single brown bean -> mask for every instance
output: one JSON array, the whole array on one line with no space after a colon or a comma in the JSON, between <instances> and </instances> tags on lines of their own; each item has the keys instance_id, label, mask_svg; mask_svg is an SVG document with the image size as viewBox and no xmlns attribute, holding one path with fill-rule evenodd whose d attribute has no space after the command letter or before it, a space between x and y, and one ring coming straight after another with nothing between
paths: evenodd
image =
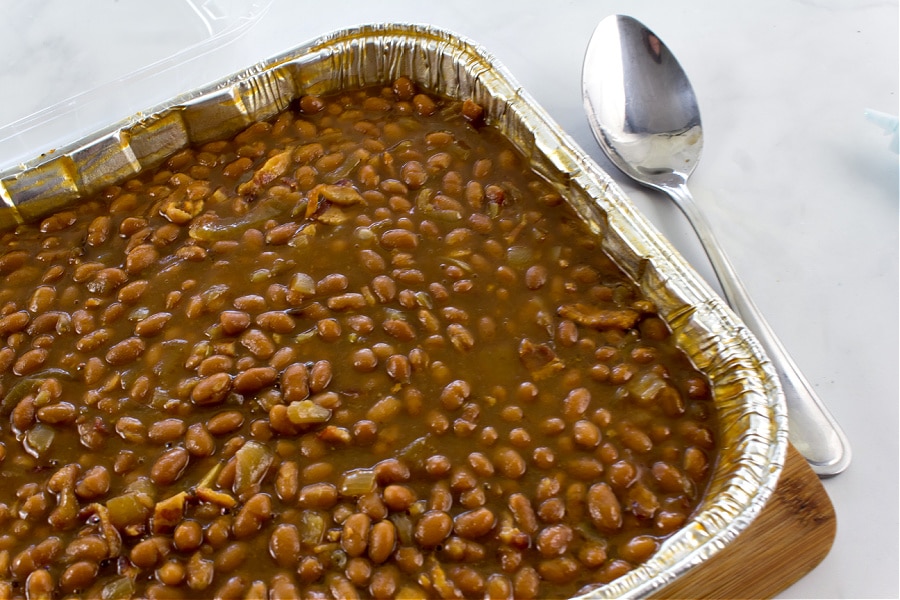
<instances>
[{"instance_id":1,"label":"single brown bean","mask_svg":"<svg viewBox=\"0 0 900 600\"><path fill-rule=\"evenodd\" d=\"M105 539L97 535L88 534L84 536L73 539L68 545L65 550L64 555L65 560L72 563L83 561L90 563L97 564L103 559L107 558L109 551L109 547Z\"/></svg>"},{"instance_id":2,"label":"single brown bean","mask_svg":"<svg viewBox=\"0 0 900 600\"><path fill-rule=\"evenodd\" d=\"M387 395L373 404L366 413L366 419L370 420L377 424L389 422L402 410L402 402L396 397L391 395Z\"/></svg>"},{"instance_id":3,"label":"single brown bean","mask_svg":"<svg viewBox=\"0 0 900 600\"><path fill-rule=\"evenodd\" d=\"M245 577L236 575L229 578L218 587L213 597L218 600L241 600L245 598L264 598L268 596L264 593L255 593L251 594ZM283 596L279 595L272 597L285 598L289 598L289 596Z\"/></svg>"},{"instance_id":4,"label":"single brown bean","mask_svg":"<svg viewBox=\"0 0 900 600\"><path fill-rule=\"evenodd\" d=\"M81 478L77 482L74 491L78 497L87 500L91 500L105 495L109 490L111 483L111 476L106 466L98 465L87 470Z\"/></svg>"},{"instance_id":5,"label":"single brown bean","mask_svg":"<svg viewBox=\"0 0 900 600\"><path fill-rule=\"evenodd\" d=\"M61 402L37 409L36 416L39 421L53 425L65 425L74 422L78 413L78 409L72 404L68 402Z\"/></svg>"},{"instance_id":6,"label":"single brown bean","mask_svg":"<svg viewBox=\"0 0 900 600\"><path fill-rule=\"evenodd\" d=\"M48 570L42 569L37 569L29 574L25 582L25 590L26 596L29 600L34 599L51 598L56 586L53 576Z\"/></svg>"},{"instance_id":7,"label":"single brown bean","mask_svg":"<svg viewBox=\"0 0 900 600\"><path fill-rule=\"evenodd\" d=\"M187 574L185 567L179 559L168 559L156 569L156 576L159 582L164 585L170 587L174 587L179 585L184 582Z\"/></svg>"},{"instance_id":8,"label":"single brown bean","mask_svg":"<svg viewBox=\"0 0 900 600\"><path fill-rule=\"evenodd\" d=\"M134 565L144 569L154 569L163 557L167 543L161 538L153 537L151 538L145 538L132 547L129 558Z\"/></svg>"},{"instance_id":9,"label":"single brown bean","mask_svg":"<svg viewBox=\"0 0 900 600\"><path fill-rule=\"evenodd\" d=\"M621 443L627 448L635 452L642 454L649 452L653 447L653 442L649 435L644 431L635 426L628 423L623 423L618 427Z\"/></svg>"},{"instance_id":10,"label":"single brown bean","mask_svg":"<svg viewBox=\"0 0 900 600\"><path fill-rule=\"evenodd\" d=\"M538 505L537 514L541 521L545 523L559 523L566 517L566 504L562 498L558 498L554 496L553 498L548 498Z\"/></svg>"},{"instance_id":11,"label":"single brown bean","mask_svg":"<svg viewBox=\"0 0 900 600\"><path fill-rule=\"evenodd\" d=\"M611 486L616 489L624 489L630 486L636 479L638 472L636 467L632 462L625 460L619 460L609 466L607 470L607 479Z\"/></svg>"},{"instance_id":12,"label":"single brown bean","mask_svg":"<svg viewBox=\"0 0 900 600\"><path fill-rule=\"evenodd\" d=\"M294 320L286 313L279 311L268 311L260 314L256 318L256 322L262 329L276 333L286 334L292 332L295 328Z\"/></svg>"},{"instance_id":13,"label":"single brown bean","mask_svg":"<svg viewBox=\"0 0 900 600\"><path fill-rule=\"evenodd\" d=\"M578 456L564 462L563 467L568 474L575 479L583 481L595 481L601 476L604 470L602 463L598 460L589 456Z\"/></svg>"},{"instance_id":14,"label":"single brown bean","mask_svg":"<svg viewBox=\"0 0 900 600\"><path fill-rule=\"evenodd\" d=\"M88 281L104 268L104 264L99 262L85 262L76 266L72 274L72 279L77 283L83 283Z\"/></svg>"},{"instance_id":15,"label":"single brown bean","mask_svg":"<svg viewBox=\"0 0 900 600\"><path fill-rule=\"evenodd\" d=\"M437 110L437 106L434 100L429 95L420 93L413 96L412 101L414 107L417 113L423 116L430 116Z\"/></svg>"},{"instance_id":16,"label":"single brown bean","mask_svg":"<svg viewBox=\"0 0 900 600\"><path fill-rule=\"evenodd\" d=\"M253 163L252 159L248 157L240 157L223 167L222 174L226 177L232 179L236 179L245 173L251 170Z\"/></svg>"},{"instance_id":17,"label":"single brown bean","mask_svg":"<svg viewBox=\"0 0 900 600\"><path fill-rule=\"evenodd\" d=\"M182 552L191 552L199 548L203 541L203 530L200 524L196 521L190 520L186 520L177 525L172 535L172 538L175 548Z\"/></svg>"},{"instance_id":18,"label":"single brown bean","mask_svg":"<svg viewBox=\"0 0 900 600\"><path fill-rule=\"evenodd\" d=\"M148 438L153 442L162 444L172 442L181 438L187 429L187 426L183 420L179 418L168 418L153 423L148 427L147 432Z\"/></svg>"},{"instance_id":19,"label":"single brown bean","mask_svg":"<svg viewBox=\"0 0 900 600\"><path fill-rule=\"evenodd\" d=\"M619 546L619 551L621 558L634 564L639 564L645 562L659 548L659 542L655 537L648 535L639 535Z\"/></svg>"},{"instance_id":20,"label":"single brown bean","mask_svg":"<svg viewBox=\"0 0 900 600\"><path fill-rule=\"evenodd\" d=\"M546 527L538 533L535 544L541 555L547 558L555 556L560 556L566 553L574 537L573 531L569 526L562 524L554 524Z\"/></svg>"},{"instance_id":21,"label":"single brown bean","mask_svg":"<svg viewBox=\"0 0 900 600\"><path fill-rule=\"evenodd\" d=\"M277 246L287 244L300 227L297 223L291 222L287 222L276 226L266 232L266 243L272 245Z\"/></svg>"},{"instance_id":22,"label":"single brown bean","mask_svg":"<svg viewBox=\"0 0 900 600\"><path fill-rule=\"evenodd\" d=\"M211 435L216 436L226 435L233 432L240 428L244 422L244 415L241 411L235 410L228 410L216 414L209 418L205 426Z\"/></svg>"},{"instance_id":23,"label":"single brown bean","mask_svg":"<svg viewBox=\"0 0 900 600\"><path fill-rule=\"evenodd\" d=\"M525 566L515 573L513 580L513 589L515 598L520 598L524 600L531 600L539 597L541 578L536 569L529 566Z\"/></svg>"},{"instance_id":24,"label":"single brown bean","mask_svg":"<svg viewBox=\"0 0 900 600\"><path fill-rule=\"evenodd\" d=\"M455 380L445 385L441 392L440 398L441 406L447 410L456 410L462 407L463 403L468 400L471 394L471 385L464 380Z\"/></svg>"},{"instance_id":25,"label":"single brown bean","mask_svg":"<svg viewBox=\"0 0 900 600\"><path fill-rule=\"evenodd\" d=\"M423 185L427 181L428 174L424 166L420 161L412 160L405 163L400 170L400 177L410 189L417 189Z\"/></svg>"},{"instance_id":26,"label":"single brown bean","mask_svg":"<svg viewBox=\"0 0 900 600\"><path fill-rule=\"evenodd\" d=\"M345 291L349 285L349 280L347 276L340 273L332 273L319 280L315 285L315 290L316 294L324 296L337 294Z\"/></svg>"},{"instance_id":27,"label":"single brown bean","mask_svg":"<svg viewBox=\"0 0 900 600\"><path fill-rule=\"evenodd\" d=\"M146 427L142 421L134 417L123 416L117 419L115 425L115 432L127 442L135 444L143 444L146 439Z\"/></svg>"},{"instance_id":28,"label":"single brown bean","mask_svg":"<svg viewBox=\"0 0 900 600\"><path fill-rule=\"evenodd\" d=\"M27 306L28 310L33 314L39 314L50 310L56 298L56 289L50 286L42 285L36 288L29 299Z\"/></svg>"},{"instance_id":29,"label":"single brown bean","mask_svg":"<svg viewBox=\"0 0 900 600\"><path fill-rule=\"evenodd\" d=\"M370 560L376 564L381 564L387 561L394 551L397 539L397 533L394 524L388 520L383 520L374 524L371 529L368 542L368 555Z\"/></svg>"},{"instance_id":30,"label":"single brown bean","mask_svg":"<svg viewBox=\"0 0 900 600\"><path fill-rule=\"evenodd\" d=\"M604 533L609 533L617 531L622 527L623 521L622 507L611 487L605 483L596 483L589 488L587 496L587 509L595 528Z\"/></svg>"},{"instance_id":31,"label":"single brown bean","mask_svg":"<svg viewBox=\"0 0 900 600\"><path fill-rule=\"evenodd\" d=\"M316 322L316 331L321 339L327 342L334 342L341 338L342 331L341 322L334 318L324 318Z\"/></svg>"},{"instance_id":32,"label":"single brown bean","mask_svg":"<svg viewBox=\"0 0 900 600\"><path fill-rule=\"evenodd\" d=\"M576 444L586 449L592 449L599 445L601 438L601 432L598 426L590 421L581 419L575 422L572 427L573 439Z\"/></svg>"},{"instance_id":33,"label":"single brown bean","mask_svg":"<svg viewBox=\"0 0 900 600\"><path fill-rule=\"evenodd\" d=\"M158 262L159 254L155 246L151 244L141 244L131 249L126 256L125 270L128 274L133 275L140 273Z\"/></svg>"},{"instance_id":34,"label":"single brown bean","mask_svg":"<svg viewBox=\"0 0 900 600\"><path fill-rule=\"evenodd\" d=\"M306 399L309 395L310 391L309 386L309 370L305 364L301 363L294 363L285 368L281 374L280 385L285 401L289 403Z\"/></svg>"},{"instance_id":35,"label":"single brown bean","mask_svg":"<svg viewBox=\"0 0 900 600\"><path fill-rule=\"evenodd\" d=\"M44 348L35 348L24 352L13 365L13 372L17 375L23 376L35 372L43 366L49 356L49 351Z\"/></svg>"},{"instance_id":36,"label":"single brown bean","mask_svg":"<svg viewBox=\"0 0 900 600\"><path fill-rule=\"evenodd\" d=\"M219 354L216 354L204 359L197 367L197 374L201 377L207 377L216 373L229 372L233 370L235 361L232 357Z\"/></svg>"},{"instance_id":37,"label":"single brown bean","mask_svg":"<svg viewBox=\"0 0 900 600\"><path fill-rule=\"evenodd\" d=\"M232 379L230 375L226 373L218 373L202 379L195 385L191 392L191 398L194 403L201 406L209 406L223 403L232 387Z\"/></svg>"},{"instance_id":38,"label":"single brown bean","mask_svg":"<svg viewBox=\"0 0 900 600\"><path fill-rule=\"evenodd\" d=\"M10 369L14 363L16 358L16 350L8 346L0 349L0 373L3 373Z\"/></svg>"},{"instance_id":39,"label":"single brown bean","mask_svg":"<svg viewBox=\"0 0 900 600\"><path fill-rule=\"evenodd\" d=\"M237 374L233 380L233 387L238 393L245 394L250 394L258 391L273 384L278 377L278 373L274 367L254 367Z\"/></svg>"},{"instance_id":40,"label":"single brown bean","mask_svg":"<svg viewBox=\"0 0 900 600\"><path fill-rule=\"evenodd\" d=\"M574 559L568 556L564 556L543 561L539 563L537 569L541 577L550 582L558 584L563 584L572 580L577 574L580 569L578 562Z\"/></svg>"},{"instance_id":41,"label":"single brown bean","mask_svg":"<svg viewBox=\"0 0 900 600\"><path fill-rule=\"evenodd\" d=\"M96 247L104 243L108 238L110 227L110 217L105 215L94 218L88 228L86 238L86 242L90 245Z\"/></svg>"},{"instance_id":42,"label":"single brown bean","mask_svg":"<svg viewBox=\"0 0 900 600\"><path fill-rule=\"evenodd\" d=\"M269 336L260 330L256 329L249 329L240 336L239 340L242 345L256 357L265 360L271 358L276 349L275 345Z\"/></svg>"},{"instance_id":43,"label":"single brown bean","mask_svg":"<svg viewBox=\"0 0 900 600\"><path fill-rule=\"evenodd\" d=\"M629 488L627 495L628 504L632 513L639 517L649 519L654 517L660 505L659 499L655 493L651 490L642 482L640 480Z\"/></svg>"},{"instance_id":44,"label":"single brown bean","mask_svg":"<svg viewBox=\"0 0 900 600\"><path fill-rule=\"evenodd\" d=\"M214 560L214 569L216 573L229 573L238 569L246 560L249 551L246 542L238 541L229 544L220 550Z\"/></svg>"},{"instance_id":45,"label":"single brown bean","mask_svg":"<svg viewBox=\"0 0 900 600\"><path fill-rule=\"evenodd\" d=\"M397 294L397 289L395 281L390 277L386 275L378 275L371 281L371 287L374 294L382 303L388 303L394 300Z\"/></svg>"},{"instance_id":46,"label":"single brown bean","mask_svg":"<svg viewBox=\"0 0 900 600\"><path fill-rule=\"evenodd\" d=\"M386 359L386 369L389 376L394 380L401 383L409 383L412 372L411 362L406 355L398 354L393 354Z\"/></svg>"},{"instance_id":47,"label":"single brown bean","mask_svg":"<svg viewBox=\"0 0 900 600\"><path fill-rule=\"evenodd\" d=\"M191 455L198 457L203 457L212 455L215 449L215 441L203 423L195 423L187 428L185 435L185 447Z\"/></svg>"},{"instance_id":48,"label":"single brown bean","mask_svg":"<svg viewBox=\"0 0 900 600\"><path fill-rule=\"evenodd\" d=\"M247 312L226 310L219 314L219 322L222 328L223 333L229 336L237 335L245 331L249 326L251 322L251 317Z\"/></svg>"},{"instance_id":49,"label":"single brown bean","mask_svg":"<svg viewBox=\"0 0 900 600\"><path fill-rule=\"evenodd\" d=\"M110 348L105 357L107 363L113 366L120 366L131 363L139 357L146 349L146 343L139 337L130 337L116 344Z\"/></svg>"},{"instance_id":50,"label":"single brown bean","mask_svg":"<svg viewBox=\"0 0 900 600\"><path fill-rule=\"evenodd\" d=\"M416 494L410 487L403 485L393 484L387 486L382 493L385 504L393 511L403 511L408 510L411 505L416 501Z\"/></svg>"},{"instance_id":51,"label":"single brown bean","mask_svg":"<svg viewBox=\"0 0 900 600\"><path fill-rule=\"evenodd\" d=\"M286 568L293 567L298 564L301 556L300 552L301 548L300 537L299 531L296 525L285 523L281 523L273 531L269 540L269 550L270 554L281 567Z\"/></svg>"},{"instance_id":52,"label":"single brown bean","mask_svg":"<svg viewBox=\"0 0 900 600\"><path fill-rule=\"evenodd\" d=\"M206 558L199 551L194 553L188 561L187 566L187 585L191 590L198 591L204 590L211 585L215 574L215 566L213 561Z\"/></svg>"},{"instance_id":53,"label":"single brown bean","mask_svg":"<svg viewBox=\"0 0 900 600\"><path fill-rule=\"evenodd\" d=\"M137 336L146 337L152 337L158 335L162 332L166 325L172 317L172 314L167 312L160 312L149 316L136 323L134 328L134 332Z\"/></svg>"},{"instance_id":54,"label":"single brown bean","mask_svg":"<svg viewBox=\"0 0 900 600\"><path fill-rule=\"evenodd\" d=\"M27 396L19 401L13 409L10 419L14 428L20 431L25 431L31 428L35 421L36 413L35 400L33 396Z\"/></svg>"},{"instance_id":55,"label":"single brown bean","mask_svg":"<svg viewBox=\"0 0 900 600\"><path fill-rule=\"evenodd\" d=\"M350 557L360 556L365 552L368 545L369 536L371 525L371 519L366 513L354 513L344 520L340 541L342 547Z\"/></svg>"},{"instance_id":56,"label":"single brown bean","mask_svg":"<svg viewBox=\"0 0 900 600\"><path fill-rule=\"evenodd\" d=\"M248 538L257 533L262 527L272 516L272 504L270 496L264 493L257 493L250 498L240 509L234 519L233 528L234 535L239 539L243 539Z\"/></svg>"},{"instance_id":57,"label":"single brown bean","mask_svg":"<svg viewBox=\"0 0 900 600\"><path fill-rule=\"evenodd\" d=\"M60 590L64 593L70 594L82 590L88 589L94 582L99 571L99 564L95 562L81 560L70 564L60 576L59 583Z\"/></svg>"},{"instance_id":58,"label":"single brown bean","mask_svg":"<svg viewBox=\"0 0 900 600\"><path fill-rule=\"evenodd\" d=\"M703 450L694 446L689 446L684 452L682 468L683 466L684 471L693 481L698 482L702 480L708 471L709 461Z\"/></svg>"},{"instance_id":59,"label":"single brown bean","mask_svg":"<svg viewBox=\"0 0 900 600\"><path fill-rule=\"evenodd\" d=\"M299 490L299 468L296 462L291 460L286 460L280 464L277 472L275 486L276 492L279 498L282 502L289 503L293 502L297 497Z\"/></svg>"},{"instance_id":60,"label":"single brown bean","mask_svg":"<svg viewBox=\"0 0 900 600\"><path fill-rule=\"evenodd\" d=\"M390 229L382 233L380 240L382 245L388 249L412 250L418 247L419 243L419 235L413 232L403 229Z\"/></svg>"},{"instance_id":61,"label":"single brown bean","mask_svg":"<svg viewBox=\"0 0 900 600\"><path fill-rule=\"evenodd\" d=\"M683 493L689 490L689 484L683 473L675 466L663 461L657 461L652 465L651 472L654 478L657 482L661 491L667 493Z\"/></svg>"},{"instance_id":62,"label":"single brown bean","mask_svg":"<svg viewBox=\"0 0 900 600\"><path fill-rule=\"evenodd\" d=\"M76 334L82 335L86 335L94 331L97 325L94 314L83 309L75 310L71 315L72 325Z\"/></svg>"},{"instance_id":63,"label":"single brown bean","mask_svg":"<svg viewBox=\"0 0 900 600\"><path fill-rule=\"evenodd\" d=\"M385 332L392 337L404 342L409 342L416 339L416 333L412 325L408 322L401 319L390 318L385 320L381 325Z\"/></svg>"},{"instance_id":64,"label":"single brown bean","mask_svg":"<svg viewBox=\"0 0 900 600\"><path fill-rule=\"evenodd\" d=\"M102 296L108 294L122 285L128 280L128 276L124 270L116 267L111 267L107 268L102 268L94 273L86 285L89 291Z\"/></svg>"},{"instance_id":65,"label":"single brown bean","mask_svg":"<svg viewBox=\"0 0 900 600\"><path fill-rule=\"evenodd\" d=\"M442 510L429 510L422 515L417 522L414 534L415 539L419 546L425 549L434 548L443 542L450 534L454 526L453 518L446 512Z\"/></svg>"},{"instance_id":66,"label":"single brown bean","mask_svg":"<svg viewBox=\"0 0 900 600\"><path fill-rule=\"evenodd\" d=\"M563 401L563 416L568 421L575 421L585 414L591 402L591 392L586 388L581 387L573 390L567 394Z\"/></svg>"},{"instance_id":67,"label":"single brown bean","mask_svg":"<svg viewBox=\"0 0 900 600\"><path fill-rule=\"evenodd\" d=\"M490 509L483 507L461 513L454 518L453 531L464 538L476 539L485 535L492 530L496 522L496 517Z\"/></svg>"},{"instance_id":68,"label":"single brown bean","mask_svg":"<svg viewBox=\"0 0 900 600\"><path fill-rule=\"evenodd\" d=\"M416 92L416 87L412 80L405 76L402 76L395 79L392 84L391 88L394 95L398 100L404 101L408 101L412 100Z\"/></svg>"},{"instance_id":69,"label":"single brown bean","mask_svg":"<svg viewBox=\"0 0 900 600\"><path fill-rule=\"evenodd\" d=\"M534 534L538 528L537 517L529 499L524 493L512 493L508 500L508 505L513 515L516 522L521 530L530 535Z\"/></svg>"},{"instance_id":70,"label":"single brown bean","mask_svg":"<svg viewBox=\"0 0 900 600\"><path fill-rule=\"evenodd\" d=\"M456 491L466 491L462 488L471 489L474 485L474 481L465 486L458 486L455 476L453 482L455 486L453 491L445 481L439 481L431 488L427 506L431 510L437 510L446 512L450 510L454 502L453 492Z\"/></svg>"},{"instance_id":71,"label":"single brown bean","mask_svg":"<svg viewBox=\"0 0 900 600\"><path fill-rule=\"evenodd\" d=\"M369 249L361 249L359 255L361 264L368 270L374 273L379 273L384 271L386 267L385 259L379 254L373 250Z\"/></svg>"},{"instance_id":72,"label":"single brown bean","mask_svg":"<svg viewBox=\"0 0 900 600\"><path fill-rule=\"evenodd\" d=\"M297 500L298 505L304 508L308 509L329 510L337 503L339 495L337 487L329 483L315 483L304 486L300 489Z\"/></svg>"},{"instance_id":73,"label":"single brown bean","mask_svg":"<svg viewBox=\"0 0 900 600\"><path fill-rule=\"evenodd\" d=\"M357 311L363 309L367 304L364 296L359 293L351 292L330 297L326 302L328 308L335 311Z\"/></svg>"},{"instance_id":74,"label":"single brown bean","mask_svg":"<svg viewBox=\"0 0 900 600\"><path fill-rule=\"evenodd\" d=\"M318 393L324 391L332 381L332 367L330 361L326 360L319 360L311 367L309 374L309 391L312 393Z\"/></svg>"},{"instance_id":75,"label":"single brown bean","mask_svg":"<svg viewBox=\"0 0 900 600\"><path fill-rule=\"evenodd\" d=\"M525 474L527 468L527 464L518 451L510 447L498 447L493 454L493 460L496 470L505 477L512 479L517 479L521 477Z\"/></svg>"},{"instance_id":76,"label":"single brown bean","mask_svg":"<svg viewBox=\"0 0 900 600\"><path fill-rule=\"evenodd\" d=\"M156 460L151 469L150 476L154 483L161 486L167 486L172 484L180 478L188 464L190 456L189 452L183 447L175 447L165 452Z\"/></svg>"},{"instance_id":77,"label":"single brown bean","mask_svg":"<svg viewBox=\"0 0 900 600\"><path fill-rule=\"evenodd\" d=\"M362 348L353 352L349 357L351 366L357 371L366 373L374 371L377 367L378 363L378 358L370 348Z\"/></svg>"}]
</instances>

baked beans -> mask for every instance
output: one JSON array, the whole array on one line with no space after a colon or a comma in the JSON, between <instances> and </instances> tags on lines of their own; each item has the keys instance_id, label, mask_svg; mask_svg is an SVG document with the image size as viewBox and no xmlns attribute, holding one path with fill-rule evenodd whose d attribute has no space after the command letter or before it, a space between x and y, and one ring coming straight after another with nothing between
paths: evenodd
<instances>
[{"instance_id":1,"label":"baked beans","mask_svg":"<svg viewBox=\"0 0 900 600\"><path fill-rule=\"evenodd\" d=\"M481 106L430 95L403 76L387 87L302 98L270 121L253 124L234 137L178 151L160 166L53 215L0 233L0 469L0 597L484 597L564 597L621 575L649 558L689 517L704 494L716 457L717 420L707 380L674 344L665 322L562 199L563 185L540 178L506 139L485 122Z\"/></svg>"}]
</instances>

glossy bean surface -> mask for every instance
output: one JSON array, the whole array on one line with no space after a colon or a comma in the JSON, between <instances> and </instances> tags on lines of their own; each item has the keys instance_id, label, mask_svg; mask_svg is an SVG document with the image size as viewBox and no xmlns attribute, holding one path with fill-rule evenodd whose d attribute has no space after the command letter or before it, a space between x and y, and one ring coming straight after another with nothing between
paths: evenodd
<instances>
[{"instance_id":1,"label":"glossy bean surface","mask_svg":"<svg viewBox=\"0 0 900 600\"><path fill-rule=\"evenodd\" d=\"M703 496L716 460L717 419L706 379L684 357L650 302L601 250L598 239L562 201L563 185L540 178L520 153L482 118L481 106L430 95L404 77L389 86L322 97L305 96L269 121L253 124L234 137L179 150L159 166L40 221L0 232L0 462L5 484L0 491L0 577L13 597L566 597L628 571L651 556L689 517Z\"/></svg>"}]
</instances>

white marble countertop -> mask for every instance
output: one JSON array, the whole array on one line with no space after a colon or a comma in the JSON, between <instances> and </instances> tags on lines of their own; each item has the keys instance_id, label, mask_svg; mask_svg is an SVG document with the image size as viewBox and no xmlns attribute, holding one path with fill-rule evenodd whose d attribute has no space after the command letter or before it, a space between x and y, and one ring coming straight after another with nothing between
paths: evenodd
<instances>
[{"instance_id":1,"label":"white marble countertop","mask_svg":"<svg viewBox=\"0 0 900 600\"><path fill-rule=\"evenodd\" d=\"M146 4L121 0L94 0L90 2L2 3L7 28L0 44L0 170L48 149L28 127L47 118L11 126L12 122L87 89L101 86L103 99L98 122L83 114L65 124L83 133L275 55L331 30L370 22L391 21L429 23L473 39L495 55L583 148L619 180L636 203L708 281L714 278L698 243L677 209L660 196L631 185L604 158L594 142L582 110L580 90L582 55L595 24L607 14L624 13L640 18L670 46L689 75L700 98L705 134L704 156L689 186L756 302L850 438L855 458L847 471L823 482L837 512L838 532L832 551L816 569L780 596L784 597L828 598L899 597L898 585L898 156L889 149L890 139L864 117L866 109L898 115L898 5L897 1L815 0L759 0L755 2L624 0L381 2L346 0L331 3L273 0L257 23L221 48L157 74L149 87L131 79L109 84L141 65L157 61L208 36L186 0L154 2L155 17L146 16ZM238 0L196 1L192 4L224 7L234 15L246 10Z\"/></svg>"}]
</instances>

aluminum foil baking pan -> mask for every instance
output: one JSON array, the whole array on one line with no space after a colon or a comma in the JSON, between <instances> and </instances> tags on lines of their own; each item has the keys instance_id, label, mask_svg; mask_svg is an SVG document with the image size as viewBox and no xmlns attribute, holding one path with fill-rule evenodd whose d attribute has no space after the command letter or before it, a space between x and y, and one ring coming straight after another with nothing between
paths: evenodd
<instances>
[{"instance_id":1,"label":"aluminum foil baking pan","mask_svg":"<svg viewBox=\"0 0 900 600\"><path fill-rule=\"evenodd\" d=\"M251 123L272 117L301 95L383 84L405 74L433 92L462 99L471 98L485 107L487 121L502 130L532 162L533 167L555 185L599 237L603 248L640 286L670 324L677 342L710 378L721 423L721 451L706 498L684 528L670 537L649 561L611 583L592 590L584 598L641 597L656 592L730 543L754 520L774 490L784 462L787 445L787 417L783 397L775 372L754 337L666 240L641 215L618 186L559 127L496 59L475 43L430 26L382 23L331 33L215 83L190 92L26 164L22 168L0 174L0 227L33 218L74 202L160 163L166 156L187 145L233 135Z\"/></svg>"}]
</instances>

